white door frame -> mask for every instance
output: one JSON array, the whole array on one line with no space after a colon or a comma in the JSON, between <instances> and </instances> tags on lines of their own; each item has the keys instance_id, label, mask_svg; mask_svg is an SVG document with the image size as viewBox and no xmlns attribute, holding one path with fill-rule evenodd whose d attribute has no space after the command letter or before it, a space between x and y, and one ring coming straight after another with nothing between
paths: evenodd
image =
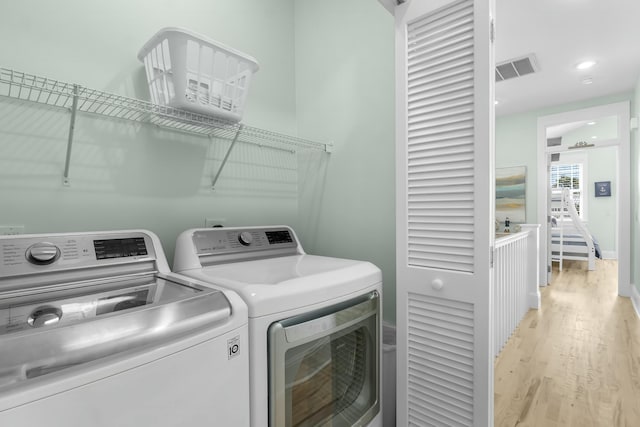
<instances>
[{"instance_id":1,"label":"white door frame","mask_svg":"<svg viewBox=\"0 0 640 427\"><path fill-rule=\"evenodd\" d=\"M538 178L537 191L538 221L541 225L540 254L540 285L545 286L548 282L550 273L547 269L550 265L547 247L548 223L547 189L548 181L546 170L547 164L547 148L546 131L547 127L564 123L617 115L618 121L617 133L619 137L614 141L608 141L604 144L598 142L597 146L609 146L614 145L618 147L618 176L616 188L617 200L617 226L616 235L618 258L618 295L628 297L631 293L630 272L631 264L630 247L630 223L631 219L630 192L631 177L630 162L630 103L627 101L571 111L552 115L539 117L537 124L537 164Z\"/></svg>"}]
</instances>

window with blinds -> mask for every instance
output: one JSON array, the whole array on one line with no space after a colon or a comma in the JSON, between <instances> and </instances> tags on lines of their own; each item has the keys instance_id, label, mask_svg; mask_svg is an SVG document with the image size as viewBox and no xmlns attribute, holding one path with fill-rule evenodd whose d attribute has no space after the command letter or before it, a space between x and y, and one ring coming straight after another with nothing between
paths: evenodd
<instances>
[{"instance_id":1,"label":"window with blinds","mask_svg":"<svg viewBox=\"0 0 640 427\"><path fill-rule=\"evenodd\" d=\"M583 213L586 209L584 197L584 169L582 163L572 163L570 164L552 164L549 177L549 183L552 190L556 189L567 188L571 189L571 195L575 203L576 209L581 219L585 219Z\"/></svg>"}]
</instances>

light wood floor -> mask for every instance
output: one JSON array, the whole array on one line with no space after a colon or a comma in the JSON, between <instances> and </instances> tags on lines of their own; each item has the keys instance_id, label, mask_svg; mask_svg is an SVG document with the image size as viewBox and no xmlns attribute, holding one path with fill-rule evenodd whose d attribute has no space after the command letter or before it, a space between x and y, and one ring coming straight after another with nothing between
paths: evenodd
<instances>
[{"instance_id":1,"label":"light wood floor","mask_svg":"<svg viewBox=\"0 0 640 427\"><path fill-rule=\"evenodd\" d=\"M609 260L597 260L597 271L587 272L586 262L566 262L562 273L554 272L554 282L549 286L542 289L542 310L530 310L497 359L495 367L495 426L580 426L621 426L640 427L640 321L635 314L630 299L617 296L617 262Z\"/></svg>"}]
</instances>

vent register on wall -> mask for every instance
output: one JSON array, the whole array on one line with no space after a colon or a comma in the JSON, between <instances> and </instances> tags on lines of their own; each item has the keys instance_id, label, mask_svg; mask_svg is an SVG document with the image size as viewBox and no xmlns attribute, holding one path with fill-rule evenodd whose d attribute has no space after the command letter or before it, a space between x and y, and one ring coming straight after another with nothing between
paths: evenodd
<instances>
[{"instance_id":1,"label":"vent register on wall","mask_svg":"<svg viewBox=\"0 0 640 427\"><path fill-rule=\"evenodd\" d=\"M298 150L317 150L331 153L331 144L314 141L254 127L241 123L252 76L258 69L257 61L247 55L187 30L175 28L165 28L156 33L141 49L139 57L145 64L152 102L138 100L40 76L0 67L0 96L18 99L68 109L71 113L63 179L63 185L70 185L70 169L77 112L97 114L101 116L153 124L165 128L193 134L231 141L226 153L211 183L213 189L237 141L294 152Z\"/></svg>"}]
</instances>

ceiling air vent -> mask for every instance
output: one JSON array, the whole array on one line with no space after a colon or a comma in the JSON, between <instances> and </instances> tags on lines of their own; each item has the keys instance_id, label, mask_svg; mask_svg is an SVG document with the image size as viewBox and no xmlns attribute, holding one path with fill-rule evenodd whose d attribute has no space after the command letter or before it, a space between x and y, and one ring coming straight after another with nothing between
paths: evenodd
<instances>
[{"instance_id":1,"label":"ceiling air vent","mask_svg":"<svg viewBox=\"0 0 640 427\"><path fill-rule=\"evenodd\" d=\"M513 78L519 77L536 72L538 69L536 63L535 56L532 54L527 56L502 62L496 65L495 78L497 82Z\"/></svg>"}]
</instances>

